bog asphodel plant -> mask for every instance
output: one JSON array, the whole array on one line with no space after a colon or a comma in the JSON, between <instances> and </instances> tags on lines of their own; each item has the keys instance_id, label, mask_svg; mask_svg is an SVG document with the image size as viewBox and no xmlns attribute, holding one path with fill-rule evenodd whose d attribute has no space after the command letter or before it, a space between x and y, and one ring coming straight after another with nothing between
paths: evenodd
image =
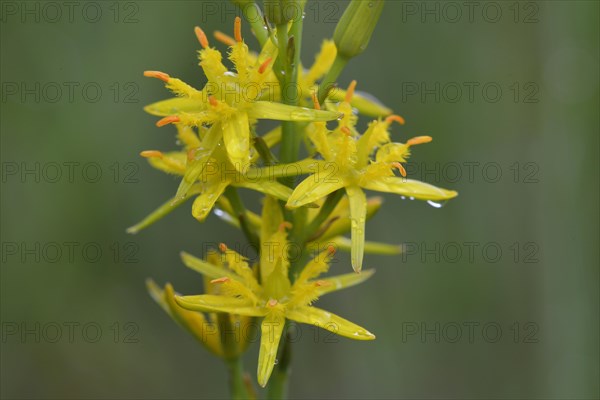
<instances>
[{"instance_id":1,"label":"bog asphodel plant","mask_svg":"<svg viewBox=\"0 0 600 400\"><path fill-rule=\"evenodd\" d=\"M222 54L199 26L193 30L200 44L199 59L207 82L201 90L161 71L145 71L143 75L161 80L176 97L146 106L146 111L159 117L156 126L174 125L180 150L165 152L150 149L141 153L156 169L182 177L176 195L128 230L132 234L144 229L193 197L192 216L202 223L213 210L218 217L240 229L260 256L255 264L223 243L203 259L182 252L183 263L204 276L204 294L179 295L170 284L160 287L150 279L147 286L153 299L178 323L229 366L232 398L256 398L252 383L244 373L241 359L251 335L236 335L234 340L223 332L256 328L261 331L257 376L259 386L268 386L268 398L284 398L290 358L286 329L292 323L311 324L356 341L376 339L367 329L312 305L320 296L362 283L373 274L372 270L361 271L365 253L398 254L401 247L365 241L365 222L382 206L380 197L368 198L365 191L387 192L425 201L447 201L458 193L408 178L404 165L414 146L431 142L430 136L416 136L401 142L392 141L392 128L406 122L369 95L359 93L353 80L344 91L334 84L347 62L365 50L385 2L352 0L335 30L334 39L324 41L312 67L304 69L299 60L303 18L288 18L289 14L301 16L305 1L279 0L265 2L265 18L257 3L234 0L250 24L260 47L251 52L242 35L242 18L236 17L232 37L218 31L214 35L216 42L229 46L227 56L234 69L227 68ZM337 249L350 250L352 271L323 278ZM258 214L245 207L237 188L264 193L262 208ZM259 120L281 121L279 126L264 133ZM375 117L363 130L358 128L359 115ZM308 156L300 160L301 144L305 145Z\"/></svg>"}]
</instances>

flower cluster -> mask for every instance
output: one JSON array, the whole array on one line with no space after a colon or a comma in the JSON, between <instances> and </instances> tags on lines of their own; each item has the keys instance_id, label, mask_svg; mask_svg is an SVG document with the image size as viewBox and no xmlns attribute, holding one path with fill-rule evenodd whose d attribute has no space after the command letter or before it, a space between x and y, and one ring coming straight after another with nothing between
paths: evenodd
<instances>
[{"instance_id":1,"label":"flower cluster","mask_svg":"<svg viewBox=\"0 0 600 400\"><path fill-rule=\"evenodd\" d=\"M246 258L222 244L217 252L209 252L204 260L182 252L183 263L203 275L205 294L184 296L176 293L170 284L160 287L150 280L148 286L151 295L171 317L190 332L213 353L226 360L238 359L249 343L227 343L218 332L232 325L249 325L254 318L261 318L261 341L257 372L259 384L265 387L273 371L284 328L290 321L315 325L351 339L370 340L376 337L364 328L312 305L320 296L361 283L371 276L373 271L361 271L365 253L398 254L399 247L365 241L365 221L381 207L381 198L367 198L365 190L392 193L421 200L442 201L456 197L456 192L406 178L405 164L413 146L430 142L430 136L417 136L402 142L392 141L392 123L404 124L404 120L371 96L356 91L356 80L345 90L324 90L322 86L332 80L332 73L358 52L351 51L355 41L347 41L340 48L341 32L337 42L325 40L310 69L294 64L292 55L294 23L281 22L275 27L269 25L259 52L250 51L242 36L241 19L236 17L233 37L215 31L216 40L229 46L227 57L234 69L226 67L221 52L212 46L202 29L196 26L195 33L201 46L199 60L207 81L202 89L196 89L181 80L159 71L146 71L143 75L163 81L175 97L149 105L145 111L160 118L156 126L175 125L180 149L168 152L146 150L141 153L156 169L182 177L175 195L128 231L133 234L154 223L187 200L193 198L192 216L202 222L212 213L242 230L259 254L258 262L253 265ZM306 146L309 156L291 163L279 163L274 153L294 133ZM336 248L350 251L353 271L337 276L320 278L328 269ZM264 193L263 207L259 214L246 209L237 192L238 188ZM296 99L286 98L286 72L295 71ZM264 119L281 121L282 125L265 133L257 122ZM375 118L362 134L358 129L359 114ZM292 259L288 251L291 244L300 249L300 255ZM368 41L372 28L359 39ZM347 17L344 24L353 24Z\"/></svg>"}]
</instances>

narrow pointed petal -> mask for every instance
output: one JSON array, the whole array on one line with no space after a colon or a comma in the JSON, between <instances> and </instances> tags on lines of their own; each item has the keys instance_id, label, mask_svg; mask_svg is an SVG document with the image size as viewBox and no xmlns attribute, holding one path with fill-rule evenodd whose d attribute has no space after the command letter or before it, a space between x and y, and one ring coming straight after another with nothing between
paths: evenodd
<instances>
[{"instance_id":1,"label":"narrow pointed petal","mask_svg":"<svg viewBox=\"0 0 600 400\"><path fill-rule=\"evenodd\" d=\"M360 114L372 117L383 117L391 114L392 110L386 106L378 99L376 97L369 93L359 91L355 91L351 101L351 105L358 110ZM335 89L330 92L329 99L338 102L343 101L346 95L346 91L341 89Z\"/></svg>"},{"instance_id":2,"label":"narrow pointed petal","mask_svg":"<svg viewBox=\"0 0 600 400\"><path fill-rule=\"evenodd\" d=\"M182 307L189 310L207 312L218 312L257 317L266 315L266 311L261 308L253 306L251 301L245 299L241 299L219 295L195 295L191 296L175 296L176 302Z\"/></svg>"},{"instance_id":3,"label":"narrow pointed petal","mask_svg":"<svg viewBox=\"0 0 600 400\"><path fill-rule=\"evenodd\" d=\"M188 162L184 176L179 186L176 194L176 198L184 197L202 173L206 165L222 136L221 127L221 123L215 123L206 133L202 141L201 147L195 152L193 160Z\"/></svg>"},{"instance_id":4,"label":"narrow pointed petal","mask_svg":"<svg viewBox=\"0 0 600 400\"><path fill-rule=\"evenodd\" d=\"M186 154L183 152L171 152L162 154L162 157L154 157L148 158L148 161L153 168L157 169L166 173L176 175L183 176L185 172L186 158Z\"/></svg>"},{"instance_id":5,"label":"narrow pointed petal","mask_svg":"<svg viewBox=\"0 0 600 400\"><path fill-rule=\"evenodd\" d=\"M194 201L192 207L192 215L199 221L203 221L208 215L214 206L215 203L225 190L229 184L229 181L217 179L219 180L208 182L203 185L203 189L201 193Z\"/></svg>"},{"instance_id":6,"label":"narrow pointed petal","mask_svg":"<svg viewBox=\"0 0 600 400\"><path fill-rule=\"evenodd\" d=\"M293 208L299 207L316 201L339 189L345 185L342 179L336 176L331 176L331 171L324 170L309 176L298 185L288 200L286 206Z\"/></svg>"},{"instance_id":7,"label":"narrow pointed petal","mask_svg":"<svg viewBox=\"0 0 600 400\"><path fill-rule=\"evenodd\" d=\"M222 124L223 140L229 157L232 163L237 170L241 170L246 167L250 160L250 136L248 114L245 112L236 112L228 118L224 120Z\"/></svg>"},{"instance_id":8,"label":"narrow pointed petal","mask_svg":"<svg viewBox=\"0 0 600 400\"><path fill-rule=\"evenodd\" d=\"M353 269L357 272L361 272L364 254L365 238L365 230L367 206L366 194L358 187L354 186L350 186L345 188L348 195L350 206L351 232L351 261Z\"/></svg>"},{"instance_id":9,"label":"narrow pointed petal","mask_svg":"<svg viewBox=\"0 0 600 400\"><path fill-rule=\"evenodd\" d=\"M208 107L201 100L181 97L176 97L170 99L157 102L146 106L144 109L149 114L163 117L172 115L176 115L180 113L198 113L203 111Z\"/></svg>"},{"instance_id":10,"label":"narrow pointed petal","mask_svg":"<svg viewBox=\"0 0 600 400\"><path fill-rule=\"evenodd\" d=\"M364 252L368 254L391 255L397 255L402 253L402 246L372 241L365 241ZM351 251L351 240L345 237L339 236L327 241L338 249L346 251Z\"/></svg>"},{"instance_id":11,"label":"narrow pointed petal","mask_svg":"<svg viewBox=\"0 0 600 400\"><path fill-rule=\"evenodd\" d=\"M216 279L224 277L227 277L235 280L242 281L241 277L229 269L218 266L198 258L186 252L181 252L180 255L183 262L187 267L195 271L200 273L204 276L211 279Z\"/></svg>"},{"instance_id":12,"label":"narrow pointed petal","mask_svg":"<svg viewBox=\"0 0 600 400\"><path fill-rule=\"evenodd\" d=\"M363 328L339 316L318 308L310 306L299 307L286 311L286 318L302 323L311 324L342 336L357 340L371 340L375 339L375 335Z\"/></svg>"},{"instance_id":13,"label":"narrow pointed petal","mask_svg":"<svg viewBox=\"0 0 600 400\"><path fill-rule=\"evenodd\" d=\"M167 215L173 211L192 197L200 192L200 186L195 184L190 190L183 198L173 198L168 201L155 210L141 221L135 225L128 228L126 233L135 234L153 224Z\"/></svg>"},{"instance_id":14,"label":"narrow pointed petal","mask_svg":"<svg viewBox=\"0 0 600 400\"><path fill-rule=\"evenodd\" d=\"M363 271L359 274L353 272L351 273L325 278L321 280L322 283L319 287L318 294L320 296L357 285L367 280L374 274L375 270L373 269Z\"/></svg>"},{"instance_id":15,"label":"narrow pointed petal","mask_svg":"<svg viewBox=\"0 0 600 400\"><path fill-rule=\"evenodd\" d=\"M249 112L252 119L267 119L285 121L296 121L300 122L327 121L336 120L342 116L340 113L332 111L318 110L266 101L258 101L253 104Z\"/></svg>"},{"instance_id":16,"label":"narrow pointed petal","mask_svg":"<svg viewBox=\"0 0 600 400\"><path fill-rule=\"evenodd\" d=\"M447 200L455 197L459 194L455 191L443 189L420 181L396 177L384 177L366 182L362 185L365 189L383 192L393 193L409 197L413 197L419 200Z\"/></svg>"},{"instance_id":17,"label":"narrow pointed petal","mask_svg":"<svg viewBox=\"0 0 600 400\"><path fill-rule=\"evenodd\" d=\"M276 181L266 180L257 182L247 181L241 181L235 184L234 186L242 187L264 193L272 196L280 200L285 201L290 197L292 193L292 189Z\"/></svg>"},{"instance_id":18,"label":"narrow pointed petal","mask_svg":"<svg viewBox=\"0 0 600 400\"><path fill-rule=\"evenodd\" d=\"M266 315L261 325L261 338L257 374L258 382L261 387L265 387L270 377L276 362L277 352L285 323L285 318L279 311L274 311Z\"/></svg>"}]
</instances>

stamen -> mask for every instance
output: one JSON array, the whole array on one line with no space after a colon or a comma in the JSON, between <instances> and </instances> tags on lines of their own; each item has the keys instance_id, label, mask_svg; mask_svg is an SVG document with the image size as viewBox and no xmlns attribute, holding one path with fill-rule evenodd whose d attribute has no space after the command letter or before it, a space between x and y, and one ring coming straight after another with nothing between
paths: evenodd
<instances>
[{"instance_id":1,"label":"stamen","mask_svg":"<svg viewBox=\"0 0 600 400\"><path fill-rule=\"evenodd\" d=\"M389 115L385 120L385 122L389 124L392 122L396 122L402 125L406 124L404 118L398 115Z\"/></svg>"},{"instance_id":2,"label":"stamen","mask_svg":"<svg viewBox=\"0 0 600 400\"><path fill-rule=\"evenodd\" d=\"M350 128L346 127L348 126L344 126L339 129L346 135L349 136L351 136L352 132L351 132Z\"/></svg>"},{"instance_id":3,"label":"stamen","mask_svg":"<svg viewBox=\"0 0 600 400\"><path fill-rule=\"evenodd\" d=\"M321 108L318 99L316 91L312 93L312 98L315 110L320 110Z\"/></svg>"},{"instance_id":4,"label":"stamen","mask_svg":"<svg viewBox=\"0 0 600 400\"><path fill-rule=\"evenodd\" d=\"M205 49L209 47L209 43L206 35L203 30L199 27L194 27L194 31L198 40L203 48Z\"/></svg>"},{"instance_id":5,"label":"stamen","mask_svg":"<svg viewBox=\"0 0 600 400\"><path fill-rule=\"evenodd\" d=\"M220 243L219 246L219 250L224 253L228 251L228 248L226 244L224 243Z\"/></svg>"},{"instance_id":6,"label":"stamen","mask_svg":"<svg viewBox=\"0 0 600 400\"><path fill-rule=\"evenodd\" d=\"M144 71L143 75L146 77L156 78L166 82L170 79L169 75L163 72L159 71Z\"/></svg>"},{"instance_id":7,"label":"stamen","mask_svg":"<svg viewBox=\"0 0 600 400\"><path fill-rule=\"evenodd\" d=\"M391 164L393 167L399 170L400 174L404 177L408 176L407 175L407 173L405 169L402 164L398 162L395 162Z\"/></svg>"},{"instance_id":8,"label":"stamen","mask_svg":"<svg viewBox=\"0 0 600 400\"><path fill-rule=\"evenodd\" d=\"M278 303L279 302L275 299L271 299L267 302L267 306L271 307L275 307Z\"/></svg>"},{"instance_id":9,"label":"stamen","mask_svg":"<svg viewBox=\"0 0 600 400\"><path fill-rule=\"evenodd\" d=\"M187 153L187 160L191 162L192 161L194 160L197 149L195 148L191 148Z\"/></svg>"},{"instance_id":10,"label":"stamen","mask_svg":"<svg viewBox=\"0 0 600 400\"><path fill-rule=\"evenodd\" d=\"M272 61L272 57L269 57L262 63L258 69L259 74L263 74L264 73L271 62Z\"/></svg>"},{"instance_id":11,"label":"stamen","mask_svg":"<svg viewBox=\"0 0 600 400\"><path fill-rule=\"evenodd\" d=\"M230 36L219 31L215 31L213 34L216 40L228 46L232 46L236 43L235 39Z\"/></svg>"},{"instance_id":12,"label":"stamen","mask_svg":"<svg viewBox=\"0 0 600 400\"><path fill-rule=\"evenodd\" d=\"M164 154L160 151L152 150L148 150L140 152L140 156L144 157L145 158L163 158Z\"/></svg>"},{"instance_id":13,"label":"stamen","mask_svg":"<svg viewBox=\"0 0 600 400\"><path fill-rule=\"evenodd\" d=\"M286 231L284 230L286 229L291 229L293 225L292 224L291 222L287 221L283 221L279 226L278 228L280 232Z\"/></svg>"},{"instance_id":14,"label":"stamen","mask_svg":"<svg viewBox=\"0 0 600 400\"><path fill-rule=\"evenodd\" d=\"M357 80L353 80L350 84L347 90L345 98L345 102L350 103L354 94L355 89L357 84Z\"/></svg>"},{"instance_id":15,"label":"stamen","mask_svg":"<svg viewBox=\"0 0 600 400\"><path fill-rule=\"evenodd\" d=\"M411 146L421 144L428 143L432 141L432 137L428 136L417 136L419 137L415 137L408 140L406 144L409 146Z\"/></svg>"},{"instance_id":16,"label":"stamen","mask_svg":"<svg viewBox=\"0 0 600 400\"><path fill-rule=\"evenodd\" d=\"M327 286L331 286L331 282L323 280L319 280L314 282L315 286L320 287Z\"/></svg>"},{"instance_id":17,"label":"stamen","mask_svg":"<svg viewBox=\"0 0 600 400\"><path fill-rule=\"evenodd\" d=\"M225 283L230 281L230 278L228 277L222 277L220 278L214 279L210 281L210 283L215 284Z\"/></svg>"},{"instance_id":18,"label":"stamen","mask_svg":"<svg viewBox=\"0 0 600 400\"><path fill-rule=\"evenodd\" d=\"M167 116L158 121L156 124L157 127L161 127L172 123L176 123L180 122L180 118L177 116Z\"/></svg>"},{"instance_id":19,"label":"stamen","mask_svg":"<svg viewBox=\"0 0 600 400\"><path fill-rule=\"evenodd\" d=\"M336 252L336 248L332 245L330 244L327 248L327 249L329 256L334 256Z\"/></svg>"},{"instance_id":20,"label":"stamen","mask_svg":"<svg viewBox=\"0 0 600 400\"><path fill-rule=\"evenodd\" d=\"M218 101L217 100L214 96L210 95L209 97L208 95L208 99L211 106L216 107L218 105Z\"/></svg>"},{"instance_id":21,"label":"stamen","mask_svg":"<svg viewBox=\"0 0 600 400\"><path fill-rule=\"evenodd\" d=\"M241 25L241 19L238 15L235 19L234 24L234 35L235 39L238 43L241 42L242 42Z\"/></svg>"}]
</instances>

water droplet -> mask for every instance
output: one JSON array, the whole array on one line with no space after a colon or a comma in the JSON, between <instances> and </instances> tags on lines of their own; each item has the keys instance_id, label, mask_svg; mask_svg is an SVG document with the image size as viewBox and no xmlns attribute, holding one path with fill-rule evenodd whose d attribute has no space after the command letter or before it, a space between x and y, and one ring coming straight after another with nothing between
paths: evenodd
<instances>
[{"instance_id":1,"label":"water droplet","mask_svg":"<svg viewBox=\"0 0 600 400\"><path fill-rule=\"evenodd\" d=\"M442 208L446 203L446 201L436 202L437 201L428 200L427 203L431 206L435 208Z\"/></svg>"},{"instance_id":2,"label":"water droplet","mask_svg":"<svg viewBox=\"0 0 600 400\"><path fill-rule=\"evenodd\" d=\"M278 359L275 359L274 364L277 365L278 363Z\"/></svg>"},{"instance_id":3,"label":"water droplet","mask_svg":"<svg viewBox=\"0 0 600 400\"><path fill-rule=\"evenodd\" d=\"M409 199L412 201L413 200L415 200L415 198L411 196Z\"/></svg>"},{"instance_id":4,"label":"water droplet","mask_svg":"<svg viewBox=\"0 0 600 400\"><path fill-rule=\"evenodd\" d=\"M401 199L404 200L407 198L405 196L401 196Z\"/></svg>"}]
</instances>

